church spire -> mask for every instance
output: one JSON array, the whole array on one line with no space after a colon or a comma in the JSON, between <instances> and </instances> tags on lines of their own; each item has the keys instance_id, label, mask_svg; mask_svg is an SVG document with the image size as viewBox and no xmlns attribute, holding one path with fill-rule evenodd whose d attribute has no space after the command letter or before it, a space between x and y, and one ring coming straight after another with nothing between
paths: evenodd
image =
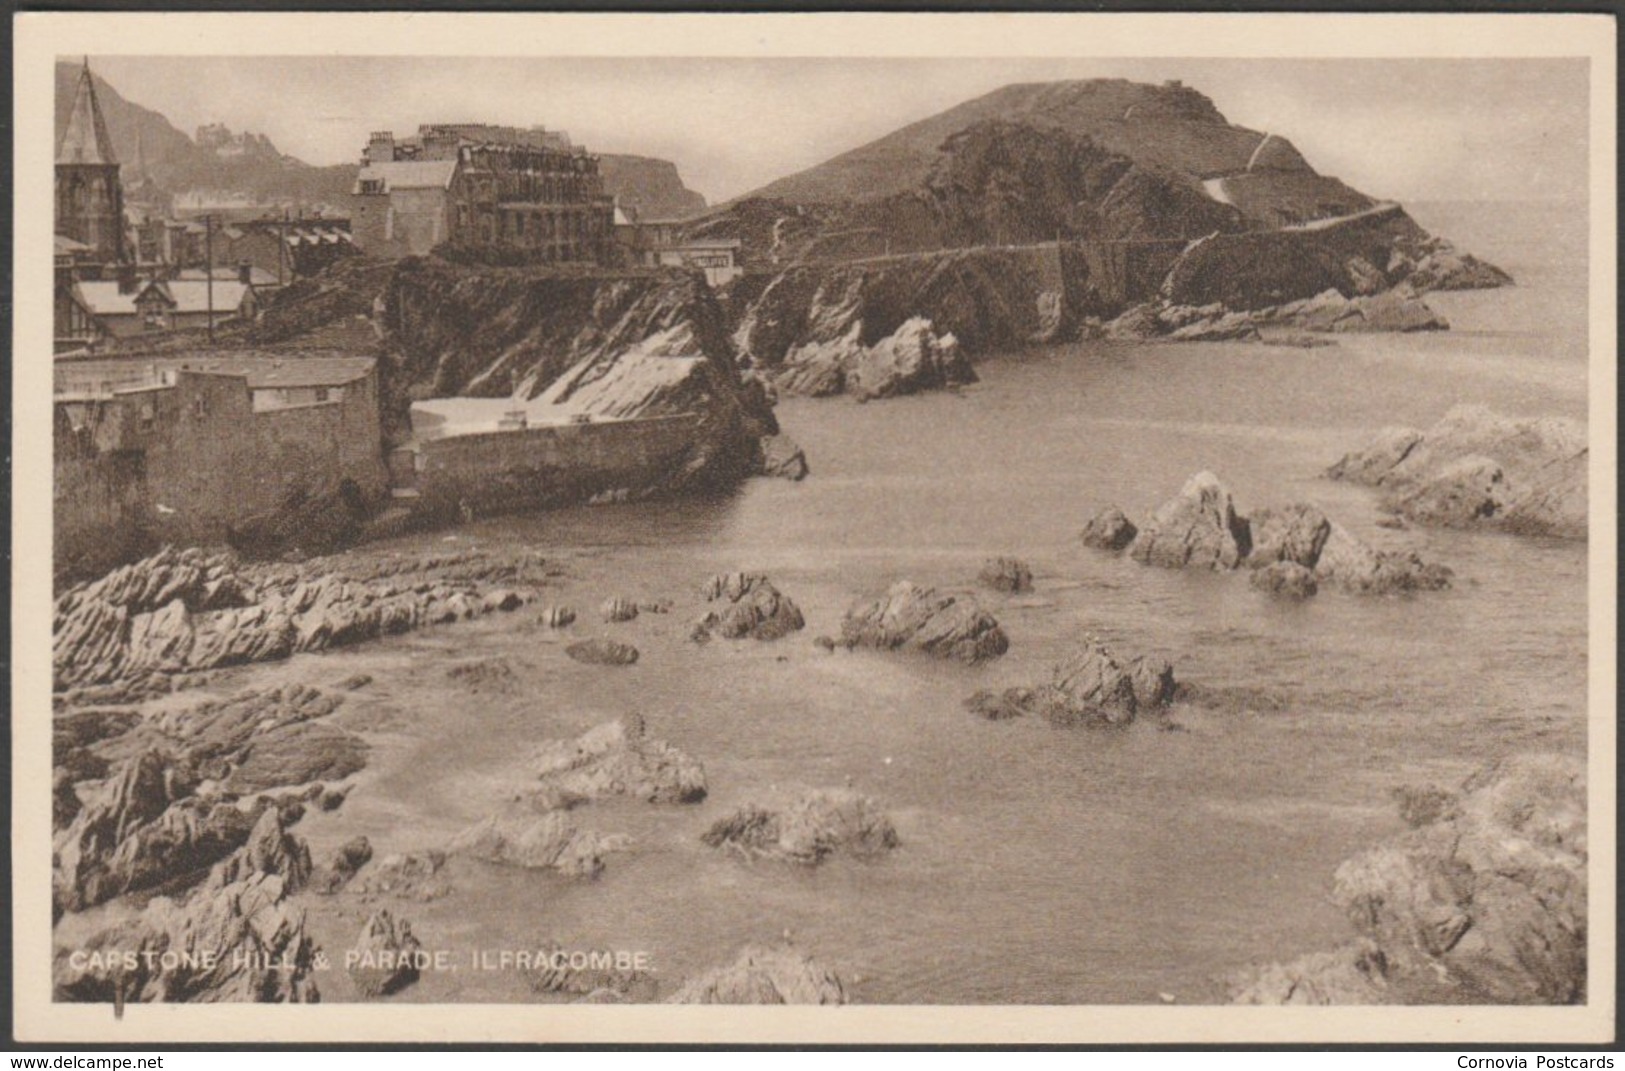
<instances>
[{"instance_id":1,"label":"church spire","mask_svg":"<svg viewBox=\"0 0 1625 1071\"><path fill-rule=\"evenodd\" d=\"M68 121L56 158L56 164L114 165L118 162L108 130L96 96L92 77L86 56L78 80Z\"/></svg>"}]
</instances>

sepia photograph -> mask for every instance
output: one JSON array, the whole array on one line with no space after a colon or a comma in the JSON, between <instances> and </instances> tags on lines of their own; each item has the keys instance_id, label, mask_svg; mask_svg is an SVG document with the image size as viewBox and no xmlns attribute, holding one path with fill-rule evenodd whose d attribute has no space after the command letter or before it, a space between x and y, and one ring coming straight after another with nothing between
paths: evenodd
<instances>
[{"instance_id":1,"label":"sepia photograph","mask_svg":"<svg viewBox=\"0 0 1625 1071\"><path fill-rule=\"evenodd\" d=\"M1452 1039L1609 1041L1613 1027L1615 415L1612 20L1484 15L1443 36L1438 17L1195 16L463 16L277 14L21 16L17 31L14 949L20 1037L371 1040L722 1037L694 1005L852 1005L865 1019L739 1020L754 1037L935 1040L1019 1022L1050 1041L1135 1040L1401 1040ZM289 1006L236 1026L198 1006Z\"/></svg>"}]
</instances>

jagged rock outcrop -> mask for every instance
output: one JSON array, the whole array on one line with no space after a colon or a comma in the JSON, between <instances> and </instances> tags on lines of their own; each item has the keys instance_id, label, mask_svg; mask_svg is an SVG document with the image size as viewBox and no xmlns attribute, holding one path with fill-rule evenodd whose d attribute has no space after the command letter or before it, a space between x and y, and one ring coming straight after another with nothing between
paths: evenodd
<instances>
[{"instance_id":1,"label":"jagged rock outcrop","mask_svg":"<svg viewBox=\"0 0 1625 1071\"><path fill-rule=\"evenodd\" d=\"M1489 527L1524 534L1583 540L1587 536L1589 447L1584 427L1574 422L1552 418L1516 421L1478 406L1458 406L1426 432L1410 429L1385 429L1364 449L1348 454L1327 471L1330 477L1380 488L1386 506L1413 522L1456 527Z\"/></svg>"},{"instance_id":2,"label":"jagged rock outcrop","mask_svg":"<svg viewBox=\"0 0 1625 1071\"><path fill-rule=\"evenodd\" d=\"M452 886L441 872L446 862L446 853L433 849L422 852L396 853L375 860L361 870L350 885L350 890L366 898L387 897L420 902L429 902L443 898L452 892Z\"/></svg>"},{"instance_id":3,"label":"jagged rock outcrop","mask_svg":"<svg viewBox=\"0 0 1625 1071\"><path fill-rule=\"evenodd\" d=\"M1232 980L1232 999L1242 1003L1279 1004L1292 1003L1565 1004L1585 1001L1588 917L1585 767L1582 759L1533 754L1509 759L1477 772L1456 792L1412 819L1419 828L1349 859L1335 873L1333 897L1345 909L1358 941L1333 953L1318 953L1288 964L1252 969Z\"/></svg>"},{"instance_id":4,"label":"jagged rock outcrop","mask_svg":"<svg viewBox=\"0 0 1625 1071\"><path fill-rule=\"evenodd\" d=\"M1413 552L1376 549L1326 517L1318 508L1305 502L1258 510L1251 519L1240 515L1228 490L1211 472L1192 475L1178 496L1164 504L1140 530L1129 549L1131 557L1144 564L1176 568L1191 566L1227 570L1246 564L1254 568L1251 585L1267 593L1302 599L1327 586L1355 594L1393 594L1449 588L1453 574L1448 567L1424 561Z\"/></svg>"},{"instance_id":5,"label":"jagged rock outcrop","mask_svg":"<svg viewBox=\"0 0 1625 1071\"><path fill-rule=\"evenodd\" d=\"M743 950L734 962L688 979L666 1002L680 1004L786 1005L791 1004L841 1005L849 1002L849 995L845 984L837 974L805 954L788 947L770 948L752 945Z\"/></svg>"},{"instance_id":6,"label":"jagged rock outcrop","mask_svg":"<svg viewBox=\"0 0 1625 1071\"><path fill-rule=\"evenodd\" d=\"M1008 649L1008 639L995 618L968 596L940 593L905 580L895 584L879 599L861 601L849 609L842 622L842 640L849 646L865 646L883 650L912 650L967 663L977 663L1002 656Z\"/></svg>"},{"instance_id":7,"label":"jagged rock outcrop","mask_svg":"<svg viewBox=\"0 0 1625 1071\"><path fill-rule=\"evenodd\" d=\"M568 627L576 621L576 611L570 606L548 606L542 613L538 622L550 629L560 629Z\"/></svg>"},{"instance_id":8,"label":"jagged rock outcrop","mask_svg":"<svg viewBox=\"0 0 1625 1071\"><path fill-rule=\"evenodd\" d=\"M1173 702L1177 686L1171 665L1163 659L1142 655L1123 662L1097 639L1089 636L1078 649L1054 667L1049 681L1036 687L1007 689L1000 693L979 691L966 699L966 708L993 721L1027 715L1038 716L1057 726L1123 726L1142 716L1164 709Z\"/></svg>"},{"instance_id":9,"label":"jagged rock outcrop","mask_svg":"<svg viewBox=\"0 0 1625 1071\"><path fill-rule=\"evenodd\" d=\"M64 592L56 599L53 630L53 685L58 692L79 688L288 657L512 608L533 597L533 589L515 588L515 581L539 586L547 577L540 559L505 560L475 553L383 562L345 574L324 566L267 565L244 567L227 556L167 548L154 555ZM490 600L491 585L501 585L501 597Z\"/></svg>"},{"instance_id":10,"label":"jagged rock outcrop","mask_svg":"<svg viewBox=\"0 0 1625 1071\"><path fill-rule=\"evenodd\" d=\"M726 602L721 610L708 612L696 624L696 630L708 634L715 633L729 639L750 638L761 640L775 640L805 627L805 620L799 607L776 588L765 575L736 572L712 577L704 588L706 600Z\"/></svg>"},{"instance_id":11,"label":"jagged rock outcrop","mask_svg":"<svg viewBox=\"0 0 1625 1071\"><path fill-rule=\"evenodd\" d=\"M365 998L374 998L395 993L418 980L420 970L419 955L423 946L412 933L410 923L404 919L397 920L385 909L372 914L364 924L356 944L346 954L346 969L358 994Z\"/></svg>"},{"instance_id":12,"label":"jagged rock outcrop","mask_svg":"<svg viewBox=\"0 0 1625 1071\"><path fill-rule=\"evenodd\" d=\"M1236 512L1231 492L1211 472L1201 472L1189 478L1177 496L1159 507L1148 522L1140 528L1129 549L1130 556L1143 563L1167 568L1206 567L1217 569L1233 569L1250 553L1251 541L1247 520Z\"/></svg>"},{"instance_id":13,"label":"jagged rock outcrop","mask_svg":"<svg viewBox=\"0 0 1625 1071\"><path fill-rule=\"evenodd\" d=\"M71 949L57 948L53 979L55 999L82 1002L314 1002L320 999L315 977L317 947L306 931L304 911L290 906L286 898L308 878L309 856L302 843L287 834L274 808L263 815L249 844L214 870L207 881L182 900L156 896L133 918L97 932Z\"/></svg>"},{"instance_id":14,"label":"jagged rock outcrop","mask_svg":"<svg viewBox=\"0 0 1625 1071\"><path fill-rule=\"evenodd\" d=\"M816 864L837 853L870 858L895 848L899 842L895 826L872 798L847 789L818 789L803 794L787 805L776 809L751 804L717 821L701 837L711 847L732 849L750 856L761 856L809 865Z\"/></svg>"},{"instance_id":15,"label":"jagged rock outcrop","mask_svg":"<svg viewBox=\"0 0 1625 1071\"><path fill-rule=\"evenodd\" d=\"M1081 540L1085 545L1093 548L1115 552L1126 549L1138 534L1138 529L1119 507L1112 505L1103 509L1089 521L1081 534Z\"/></svg>"},{"instance_id":16,"label":"jagged rock outcrop","mask_svg":"<svg viewBox=\"0 0 1625 1071\"><path fill-rule=\"evenodd\" d=\"M1013 593L1025 592L1032 590L1032 575L1030 567L1023 561L1007 557L999 557L986 560L978 576L978 581L983 585L998 591Z\"/></svg>"},{"instance_id":17,"label":"jagged rock outcrop","mask_svg":"<svg viewBox=\"0 0 1625 1071\"><path fill-rule=\"evenodd\" d=\"M1425 562L1413 553L1377 550L1359 540L1340 525L1333 524L1314 569L1316 582L1333 585L1344 591L1359 594L1381 594L1436 590L1449 587L1453 574L1447 567Z\"/></svg>"},{"instance_id":18,"label":"jagged rock outcrop","mask_svg":"<svg viewBox=\"0 0 1625 1071\"><path fill-rule=\"evenodd\" d=\"M667 743L648 738L641 718L634 715L599 725L574 739L551 742L539 748L531 765L539 781L538 791L559 797L586 800L622 795L653 802L693 803L706 796L705 771L699 763Z\"/></svg>"},{"instance_id":19,"label":"jagged rock outcrop","mask_svg":"<svg viewBox=\"0 0 1625 1071\"><path fill-rule=\"evenodd\" d=\"M1261 325L1282 326L1313 332L1336 333L1385 332L1391 333L1448 330L1449 322L1434 310L1406 283L1392 290L1349 297L1335 290L1327 290L1307 298L1259 310L1250 314L1254 322Z\"/></svg>"},{"instance_id":20,"label":"jagged rock outcrop","mask_svg":"<svg viewBox=\"0 0 1625 1071\"><path fill-rule=\"evenodd\" d=\"M446 853L465 855L493 863L532 869L552 869L571 876L590 877L597 875L604 867L603 856L624 846L626 838L601 835L591 831L577 829L562 810L539 812L521 802L506 810L490 815L461 832L446 847Z\"/></svg>"},{"instance_id":21,"label":"jagged rock outcrop","mask_svg":"<svg viewBox=\"0 0 1625 1071\"><path fill-rule=\"evenodd\" d=\"M310 885L316 892L329 895L342 890L373 857L372 845L366 836L358 836L346 842L334 851L331 857L314 870Z\"/></svg>"}]
</instances>

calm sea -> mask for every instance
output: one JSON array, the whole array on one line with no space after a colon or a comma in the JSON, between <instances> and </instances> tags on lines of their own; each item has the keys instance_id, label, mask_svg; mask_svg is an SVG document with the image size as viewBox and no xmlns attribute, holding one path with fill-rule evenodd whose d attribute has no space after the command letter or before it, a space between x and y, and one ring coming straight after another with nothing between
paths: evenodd
<instances>
[{"instance_id":1,"label":"calm sea","mask_svg":"<svg viewBox=\"0 0 1625 1071\"><path fill-rule=\"evenodd\" d=\"M379 854L431 846L524 787L522 756L532 744L629 712L705 764L713 793L697 808L599 804L574 812L580 824L636 838L593 883L454 861L454 896L401 909L428 947L526 948L547 937L574 947L648 950L668 980L729 959L745 942L790 940L841 971L863 1002L1206 1002L1220 995L1215 979L1254 960L1292 957L1350 936L1326 892L1341 859L1400 828L1390 794L1399 785L1454 782L1483 761L1525 750L1584 751L1586 549L1495 535L1378 529L1374 495L1317 476L1384 424L1429 425L1461 401L1520 415L1586 417L1585 219L1570 206L1418 205L1418 219L1513 272L1516 289L1430 297L1456 328L1447 334L1352 338L1315 350L1239 345L1075 346L1000 355L979 364L980 384L965 391L857 405L843 399L783 401L780 422L806 449L814 474L802 484L756 479L729 501L620 505L505 519L400 542L389 549L530 547L558 556L564 570L554 597L585 611L579 633L609 633L640 646L644 658L626 671L576 666L545 633L498 620L429 631L353 652L244 671L241 679L326 679L369 667L378 683L349 706L378 733L374 763L340 813L311 815L300 827L320 850L365 832ZM1290 606L1251 592L1243 576L1156 571L1082 548L1076 534L1108 502L1141 517L1203 468L1230 484L1243 510L1306 498L1368 540L1449 564L1459 577L1452 591L1407 598L1321 597ZM959 705L975 689L1042 680L1057 657L1090 632L1124 653L1157 652L1222 703L1175 711L1186 731L1061 731L1033 721L984 723ZM967 589L987 555L1026 558L1038 577L1031 596L983 595L1013 641L1006 658L976 670L897 655L819 652L811 637L836 632L845 606L897 579ZM716 856L697 837L731 808L807 787L848 784L876 796L896 819L903 845L886 859L801 870ZM685 643L706 577L730 569L764 570L805 609L808 631L775 644ZM513 976L429 975L399 1000L532 1000ZM447 665L478 656L506 659L522 686L468 697L445 678ZM610 594L676 600L673 614L602 627L591 610ZM347 948L365 910L315 908L324 945ZM345 1000L340 977L323 993Z\"/></svg>"}]
</instances>

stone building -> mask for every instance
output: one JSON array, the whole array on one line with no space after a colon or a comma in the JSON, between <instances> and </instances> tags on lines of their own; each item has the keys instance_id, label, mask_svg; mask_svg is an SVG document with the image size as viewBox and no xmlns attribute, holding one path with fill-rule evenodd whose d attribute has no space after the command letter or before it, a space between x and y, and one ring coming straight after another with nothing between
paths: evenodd
<instances>
[{"instance_id":1,"label":"stone building","mask_svg":"<svg viewBox=\"0 0 1625 1071\"><path fill-rule=\"evenodd\" d=\"M382 457L378 377L373 359L342 356L279 357L269 355L201 352L156 359L58 362L55 368L54 526L58 567L95 569L162 543L207 544L228 541L234 528L317 497L340 492L372 505L388 497L388 481Z\"/></svg>"},{"instance_id":2,"label":"stone building","mask_svg":"<svg viewBox=\"0 0 1625 1071\"><path fill-rule=\"evenodd\" d=\"M382 256L422 255L440 244L516 249L542 263L607 263L614 259L613 200L605 194L597 158L572 145L563 133L472 124L434 124L421 127L416 138L397 141L390 132L375 133L368 143L353 191L352 234L364 253Z\"/></svg>"},{"instance_id":3,"label":"stone building","mask_svg":"<svg viewBox=\"0 0 1625 1071\"><path fill-rule=\"evenodd\" d=\"M67 125L57 151L55 166L55 233L83 244L90 249L90 258L105 265L126 261L124 200L119 165L86 60L78 80Z\"/></svg>"}]
</instances>

